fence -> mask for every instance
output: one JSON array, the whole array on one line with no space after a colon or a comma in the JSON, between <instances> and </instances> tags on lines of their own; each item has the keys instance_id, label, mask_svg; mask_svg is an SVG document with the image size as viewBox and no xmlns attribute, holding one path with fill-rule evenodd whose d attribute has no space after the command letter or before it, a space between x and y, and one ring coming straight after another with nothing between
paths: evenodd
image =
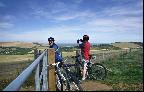
<instances>
[{"instance_id":1,"label":"fence","mask_svg":"<svg viewBox=\"0 0 144 92\"><path fill-rule=\"evenodd\" d=\"M35 51L36 55L35 53L35 59L33 63L28 67L14 80L2 91L18 91L24 83L32 73L34 70L35 72L35 90L38 91L56 91L56 81L55 70L54 66L52 67L48 67L48 65L54 63L55 61L55 53L54 49L50 49L49 47L49 49L44 51L44 52L39 51L39 54L38 52L37 54L38 51ZM115 57L117 55L122 54L124 57L124 54L126 54L132 51L138 50L136 49L131 49L129 50L113 51L112 53L112 51L105 53L107 52L98 53L96 54L97 58L96 56L96 62L97 60L100 61L106 59L110 57ZM80 52L80 50L77 50L76 53L77 56Z\"/></svg>"},{"instance_id":2,"label":"fence","mask_svg":"<svg viewBox=\"0 0 144 92\"><path fill-rule=\"evenodd\" d=\"M99 51L95 52L97 51L92 52L91 50L91 54L93 55L96 55L96 60L93 62L99 62L99 63L105 60L110 58L113 59L114 59L120 55L121 55L121 58L124 58L126 54L130 53L131 52L139 50L138 48L132 48L128 49L117 50L103 51ZM79 49L76 51L76 55L80 54L80 50Z\"/></svg>"},{"instance_id":3,"label":"fence","mask_svg":"<svg viewBox=\"0 0 144 92\"><path fill-rule=\"evenodd\" d=\"M110 58L111 59L117 59L115 58L121 56L122 59L124 59L124 58L128 53L139 50L140 49L131 48L129 49L125 49L119 50L109 51L96 54L95 54L97 57L96 62L100 62Z\"/></svg>"},{"instance_id":4,"label":"fence","mask_svg":"<svg viewBox=\"0 0 144 92\"><path fill-rule=\"evenodd\" d=\"M50 47L48 50L44 50L43 54L42 52L41 54L40 50L38 54L36 50L35 53L36 53L35 55L35 59L33 63L28 66L30 67L28 67L14 80L2 91L18 91L24 83L32 73L34 70L35 72L35 90L38 91L55 91L56 89L56 84L55 79L56 81L55 73L55 69L54 67L50 67L49 69L48 65L54 63L55 61L55 53L54 49L50 49Z\"/></svg>"}]
</instances>

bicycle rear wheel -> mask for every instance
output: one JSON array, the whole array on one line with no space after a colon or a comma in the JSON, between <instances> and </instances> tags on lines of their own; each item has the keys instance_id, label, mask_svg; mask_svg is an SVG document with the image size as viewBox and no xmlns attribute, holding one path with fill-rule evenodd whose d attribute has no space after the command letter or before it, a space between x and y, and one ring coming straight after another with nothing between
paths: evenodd
<instances>
[{"instance_id":1,"label":"bicycle rear wheel","mask_svg":"<svg viewBox=\"0 0 144 92\"><path fill-rule=\"evenodd\" d=\"M88 70L89 76L90 79L95 80L102 80L106 77L107 73L106 69L103 65L99 63L97 63L93 64Z\"/></svg>"}]
</instances>

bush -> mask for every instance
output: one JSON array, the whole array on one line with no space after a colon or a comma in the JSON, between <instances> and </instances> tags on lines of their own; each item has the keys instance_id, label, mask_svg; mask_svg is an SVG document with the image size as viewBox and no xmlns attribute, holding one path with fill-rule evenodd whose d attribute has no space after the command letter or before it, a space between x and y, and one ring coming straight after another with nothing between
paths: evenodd
<instances>
[{"instance_id":1,"label":"bush","mask_svg":"<svg viewBox=\"0 0 144 92\"><path fill-rule=\"evenodd\" d=\"M0 47L1 48L0 51L0 55L20 55L29 54L27 53L33 50L31 48L27 48L13 47Z\"/></svg>"}]
</instances>

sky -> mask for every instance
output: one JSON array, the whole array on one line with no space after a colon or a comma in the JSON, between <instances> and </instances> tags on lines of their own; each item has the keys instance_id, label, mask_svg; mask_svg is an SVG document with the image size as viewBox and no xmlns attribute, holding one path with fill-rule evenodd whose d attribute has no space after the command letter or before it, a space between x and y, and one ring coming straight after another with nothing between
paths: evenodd
<instances>
[{"instance_id":1,"label":"sky","mask_svg":"<svg viewBox=\"0 0 144 92\"><path fill-rule=\"evenodd\" d=\"M77 39L79 39L83 37L83 35L89 35L90 39L89 41L92 43L102 43L125 42L143 42L143 0L0 0L0 41L6 42L11 41L37 42L47 42L48 37L54 37L56 42L59 43L76 43Z\"/></svg>"}]
</instances>

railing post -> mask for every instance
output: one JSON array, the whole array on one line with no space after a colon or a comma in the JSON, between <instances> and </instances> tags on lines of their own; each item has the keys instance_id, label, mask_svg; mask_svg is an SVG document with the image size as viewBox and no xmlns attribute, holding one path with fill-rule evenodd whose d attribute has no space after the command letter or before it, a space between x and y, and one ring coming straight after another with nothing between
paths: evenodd
<instances>
[{"instance_id":1,"label":"railing post","mask_svg":"<svg viewBox=\"0 0 144 92\"><path fill-rule=\"evenodd\" d=\"M35 79L35 89L36 91L40 91L40 81L39 74L40 72L39 67L39 63L36 68ZM34 59L37 59L39 54L39 53L37 49L35 49L34 52Z\"/></svg>"},{"instance_id":2,"label":"railing post","mask_svg":"<svg viewBox=\"0 0 144 92\"><path fill-rule=\"evenodd\" d=\"M48 91L56 91L56 80L55 67L54 66L52 67L48 67ZM48 52L48 65L53 64L51 63L55 63L55 50L51 48L49 48L47 54Z\"/></svg>"},{"instance_id":3,"label":"railing post","mask_svg":"<svg viewBox=\"0 0 144 92\"><path fill-rule=\"evenodd\" d=\"M36 91L40 91L40 84L39 71L39 64L38 64L36 69L35 80L35 89Z\"/></svg>"},{"instance_id":4,"label":"railing post","mask_svg":"<svg viewBox=\"0 0 144 92\"><path fill-rule=\"evenodd\" d=\"M38 55L38 50L36 49L34 49L34 59L37 59Z\"/></svg>"},{"instance_id":5,"label":"railing post","mask_svg":"<svg viewBox=\"0 0 144 92\"><path fill-rule=\"evenodd\" d=\"M43 79L42 83L43 83L42 87L42 91L48 91L48 86L47 73L48 68L47 65L47 52L44 56L43 61L43 66L42 70L43 74Z\"/></svg>"}]
</instances>

